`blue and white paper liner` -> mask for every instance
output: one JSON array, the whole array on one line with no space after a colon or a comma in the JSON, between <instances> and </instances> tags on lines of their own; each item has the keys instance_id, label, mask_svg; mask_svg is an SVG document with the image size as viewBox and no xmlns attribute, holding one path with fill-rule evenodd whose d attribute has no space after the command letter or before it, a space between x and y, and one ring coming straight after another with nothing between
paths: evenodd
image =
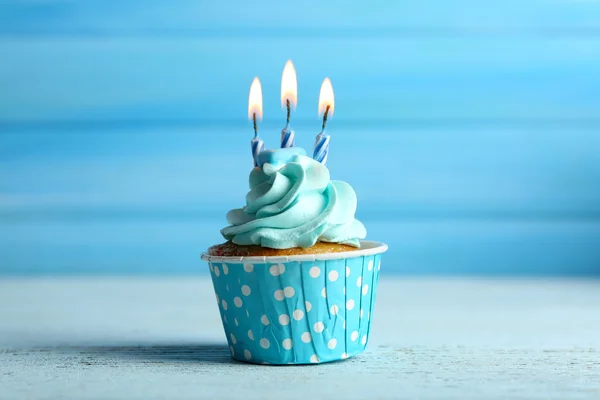
<instances>
[{"instance_id":1,"label":"blue and white paper liner","mask_svg":"<svg viewBox=\"0 0 600 400\"><path fill-rule=\"evenodd\" d=\"M342 360L362 352L368 343L382 254L388 247L383 243L362 241L360 250L350 252L282 257L218 257L204 254L202 258L208 262L225 332L233 359L260 364L307 364Z\"/></svg>"}]
</instances>

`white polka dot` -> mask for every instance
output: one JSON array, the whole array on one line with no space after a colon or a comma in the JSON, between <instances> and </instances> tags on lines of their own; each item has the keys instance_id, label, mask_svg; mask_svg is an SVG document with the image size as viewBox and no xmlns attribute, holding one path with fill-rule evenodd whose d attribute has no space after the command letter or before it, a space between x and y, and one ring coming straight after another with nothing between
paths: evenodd
<instances>
[{"instance_id":1,"label":"white polka dot","mask_svg":"<svg viewBox=\"0 0 600 400\"><path fill-rule=\"evenodd\" d=\"M238 283L241 283L241 281L239 277L238 279Z\"/></svg>"},{"instance_id":2,"label":"white polka dot","mask_svg":"<svg viewBox=\"0 0 600 400\"><path fill-rule=\"evenodd\" d=\"M372 271L373 267L373 260L370 260L368 264L368 271Z\"/></svg>"},{"instance_id":3,"label":"white polka dot","mask_svg":"<svg viewBox=\"0 0 600 400\"><path fill-rule=\"evenodd\" d=\"M214 266L214 272L215 276L219 277L220 275L220 271L218 267L219 266Z\"/></svg>"},{"instance_id":4,"label":"white polka dot","mask_svg":"<svg viewBox=\"0 0 600 400\"><path fill-rule=\"evenodd\" d=\"M239 322L238 322L237 318L234 318L234 322L236 326L239 326Z\"/></svg>"},{"instance_id":5,"label":"white polka dot","mask_svg":"<svg viewBox=\"0 0 600 400\"><path fill-rule=\"evenodd\" d=\"M334 315L337 315L339 311L339 307L335 304L330 307L330 313Z\"/></svg>"},{"instance_id":6,"label":"white polka dot","mask_svg":"<svg viewBox=\"0 0 600 400\"><path fill-rule=\"evenodd\" d=\"M243 267L246 272L252 272L254 268L253 264L249 263L245 263Z\"/></svg>"},{"instance_id":7,"label":"white polka dot","mask_svg":"<svg viewBox=\"0 0 600 400\"><path fill-rule=\"evenodd\" d=\"M323 332L324 328L324 323L320 321L314 324L313 328L315 332L319 333Z\"/></svg>"},{"instance_id":8,"label":"white polka dot","mask_svg":"<svg viewBox=\"0 0 600 400\"><path fill-rule=\"evenodd\" d=\"M326 288L323 288L321 292L322 296L322 297L326 298L327 297L327 293Z\"/></svg>"},{"instance_id":9,"label":"white polka dot","mask_svg":"<svg viewBox=\"0 0 600 400\"><path fill-rule=\"evenodd\" d=\"M361 308L360 313L360 318L363 318L363 311Z\"/></svg>"},{"instance_id":10,"label":"white polka dot","mask_svg":"<svg viewBox=\"0 0 600 400\"><path fill-rule=\"evenodd\" d=\"M278 319L280 324L286 326L284 325L288 325L290 323L290 319L289 315L285 314L281 314Z\"/></svg>"},{"instance_id":11,"label":"white polka dot","mask_svg":"<svg viewBox=\"0 0 600 400\"><path fill-rule=\"evenodd\" d=\"M230 351L232 356L233 356L235 352L234 353L234 349L233 346L229 346Z\"/></svg>"},{"instance_id":12,"label":"white polka dot","mask_svg":"<svg viewBox=\"0 0 600 400\"><path fill-rule=\"evenodd\" d=\"M327 345L328 348L334 350L337 345L337 341L336 339L333 339L329 340L329 341Z\"/></svg>"},{"instance_id":13,"label":"white polka dot","mask_svg":"<svg viewBox=\"0 0 600 400\"><path fill-rule=\"evenodd\" d=\"M276 300L281 301L285 298L283 290L277 290L274 292L274 296Z\"/></svg>"},{"instance_id":14,"label":"white polka dot","mask_svg":"<svg viewBox=\"0 0 600 400\"><path fill-rule=\"evenodd\" d=\"M311 340L311 334L308 332L304 332L301 336L301 340L305 343L309 343Z\"/></svg>"},{"instance_id":15,"label":"white polka dot","mask_svg":"<svg viewBox=\"0 0 600 400\"><path fill-rule=\"evenodd\" d=\"M290 286L289 286L285 288L284 288L283 292L284 292L285 297L290 298L293 296L294 296L295 292L294 288Z\"/></svg>"},{"instance_id":16,"label":"white polka dot","mask_svg":"<svg viewBox=\"0 0 600 400\"><path fill-rule=\"evenodd\" d=\"M234 334L232 333L230 333L230 337L233 344L236 344L237 342L237 340Z\"/></svg>"},{"instance_id":17,"label":"white polka dot","mask_svg":"<svg viewBox=\"0 0 600 400\"><path fill-rule=\"evenodd\" d=\"M243 295L248 296L251 294L251 290L249 286L245 285L243 285L241 289Z\"/></svg>"},{"instance_id":18,"label":"white polka dot","mask_svg":"<svg viewBox=\"0 0 600 400\"><path fill-rule=\"evenodd\" d=\"M218 294L215 293L216 299L218 304L220 302L220 298L219 298Z\"/></svg>"},{"instance_id":19,"label":"white polka dot","mask_svg":"<svg viewBox=\"0 0 600 400\"><path fill-rule=\"evenodd\" d=\"M270 347L270 343L268 339L264 338L262 338L259 343L262 348L267 349Z\"/></svg>"},{"instance_id":20,"label":"white polka dot","mask_svg":"<svg viewBox=\"0 0 600 400\"><path fill-rule=\"evenodd\" d=\"M254 336L252 330L248 330L248 337L252 340L254 340Z\"/></svg>"},{"instance_id":21,"label":"white polka dot","mask_svg":"<svg viewBox=\"0 0 600 400\"><path fill-rule=\"evenodd\" d=\"M359 277L358 277L357 281L356 285L357 283L357 287L361 287L362 285L362 276L361 276Z\"/></svg>"},{"instance_id":22,"label":"white polka dot","mask_svg":"<svg viewBox=\"0 0 600 400\"><path fill-rule=\"evenodd\" d=\"M347 266L346 267L346 277L349 277L351 272L350 268Z\"/></svg>"},{"instance_id":23,"label":"white polka dot","mask_svg":"<svg viewBox=\"0 0 600 400\"><path fill-rule=\"evenodd\" d=\"M329 280L333 282L337 280L338 278L338 272L334 270L332 271L330 271L328 275Z\"/></svg>"},{"instance_id":24,"label":"white polka dot","mask_svg":"<svg viewBox=\"0 0 600 400\"><path fill-rule=\"evenodd\" d=\"M227 321L227 317L225 316L223 316L223 319L225 323L229 322Z\"/></svg>"},{"instance_id":25,"label":"white polka dot","mask_svg":"<svg viewBox=\"0 0 600 400\"><path fill-rule=\"evenodd\" d=\"M306 311L308 312L311 311L312 308L312 304L310 302L306 301L305 302Z\"/></svg>"},{"instance_id":26,"label":"white polka dot","mask_svg":"<svg viewBox=\"0 0 600 400\"><path fill-rule=\"evenodd\" d=\"M348 354L344 352L343 354L342 352L341 358L343 359L347 359L349 357Z\"/></svg>"},{"instance_id":27,"label":"white polka dot","mask_svg":"<svg viewBox=\"0 0 600 400\"><path fill-rule=\"evenodd\" d=\"M293 316L294 319L298 321L302 319L304 316L304 312L302 310L298 309L294 311L292 316Z\"/></svg>"},{"instance_id":28,"label":"white polka dot","mask_svg":"<svg viewBox=\"0 0 600 400\"><path fill-rule=\"evenodd\" d=\"M363 285L362 290L362 294L365 295L367 294L368 290L369 289L368 284L364 284L366 285Z\"/></svg>"},{"instance_id":29,"label":"white polka dot","mask_svg":"<svg viewBox=\"0 0 600 400\"><path fill-rule=\"evenodd\" d=\"M250 317L249 312L247 309L246 312L247 317Z\"/></svg>"},{"instance_id":30,"label":"white polka dot","mask_svg":"<svg viewBox=\"0 0 600 400\"><path fill-rule=\"evenodd\" d=\"M284 273L285 271L285 266L282 264L275 264L270 267L270 271L271 275L276 276L278 276Z\"/></svg>"},{"instance_id":31,"label":"white polka dot","mask_svg":"<svg viewBox=\"0 0 600 400\"><path fill-rule=\"evenodd\" d=\"M226 264L222 264L223 273L226 275L228 274L229 270L227 265Z\"/></svg>"},{"instance_id":32,"label":"white polka dot","mask_svg":"<svg viewBox=\"0 0 600 400\"><path fill-rule=\"evenodd\" d=\"M357 340L359 335L358 331L353 331L351 334L351 339L352 341L356 341Z\"/></svg>"},{"instance_id":33,"label":"white polka dot","mask_svg":"<svg viewBox=\"0 0 600 400\"><path fill-rule=\"evenodd\" d=\"M288 338L282 341L282 347L287 350L290 350L292 347L292 340Z\"/></svg>"},{"instance_id":34,"label":"white polka dot","mask_svg":"<svg viewBox=\"0 0 600 400\"><path fill-rule=\"evenodd\" d=\"M362 345L365 345L367 341L367 336L365 335L364 334L361 340Z\"/></svg>"},{"instance_id":35,"label":"white polka dot","mask_svg":"<svg viewBox=\"0 0 600 400\"><path fill-rule=\"evenodd\" d=\"M315 354L310 357L310 362L313 363L319 363L320 361L319 357Z\"/></svg>"},{"instance_id":36,"label":"white polka dot","mask_svg":"<svg viewBox=\"0 0 600 400\"><path fill-rule=\"evenodd\" d=\"M226 310L228 309L228 305L226 301L223 299L221 302L223 309Z\"/></svg>"},{"instance_id":37,"label":"white polka dot","mask_svg":"<svg viewBox=\"0 0 600 400\"><path fill-rule=\"evenodd\" d=\"M261 321L263 325L267 326L271 323L270 322L266 315L264 315L261 317Z\"/></svg>"},{"instance_id":38,"label":"white polka dot","mask_svg":"<svg viewBox=\"0 0 600 400\"><path fill-rule=\"evenodd\" d=\"M241 298L236 296L234 299L234 303L237 308L241 307L243 303Z\"/></svg>"},{"instance_id":39,"label":"white polka dot","mask_svg":"<svg viewBox=\"0 0 600 400\"><path fill-rule=\"evenodd\" d=\"M320 274L320 268L316 266L315 266L310 269L309 273L312 278L317 278Z\"/></svg>"},{"instance_id":40,"label":"white polka dot","mask_svg":"<svg viewBox=\"0 0 600 400\"><path fill-rule=\"evenodd\" d=\"M246 350L244 350L244 355L247 360L250 360L251 359L251 355L250 351Z\"/></svg>"},{"instance_id":41,"label":"white polka dot","mask_svg":"<svg viewBox=\"0 0 600 400\"><path fill-rule=\"evenodd\" d=\"M352 310L354 308L355 304L354 300L353 299L349 299L346 304L346 308L349 310Z\"/></svg>"}]
</instances>

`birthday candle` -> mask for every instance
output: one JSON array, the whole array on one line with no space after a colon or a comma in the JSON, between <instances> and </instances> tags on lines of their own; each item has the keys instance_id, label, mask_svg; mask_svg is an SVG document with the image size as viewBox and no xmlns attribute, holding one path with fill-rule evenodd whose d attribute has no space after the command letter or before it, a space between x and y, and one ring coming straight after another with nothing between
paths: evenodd
<instances>
[{"instance_id":1,"label":"birthday candle","mask_svg":"<svg viewBox=\"0 0 600 400\"><path fill-rule=\"evenodd\" d=\"M329 148L330 136L323 131L317 135L315 145L314 151L313 158L323 164L326 164L329 152Z\"/></svg>"},{"instance_id":2,"label":"birthday candle","mask_svg":"<svg viewBox=\"0 0 600 400\"><path fill-rule=\"evenodd\" d=\"M254 166L258 166L258 154L264 150L265 148L264 143L259 137L258 139L257 133L255 133L255 137L251 140L251 145L254 162Z\"/></svg>"},{"instance_id":3,"label":"birthday candle","mask_svg":"<svg viewBox=\"0 0 600 400\"><path fill-rule=\"evenodd\" d=\"M295 147L295 133L289 126L287 123L283 130L282 128L281 137L281 148Z\"/></svg>"},{"instance_id":4,"label":"birthday candle","mask_svg":"<svg viewBox=\"0 0 600 400\"><path fill-rule=\"evenodd\" d=\"M288 60L283 70L281 86L281 97L282 107L285 106L287 110L287 114L286 125L281 133L281 148L294 147L295 143L295 134L290 125L290 121L291 107L297 108L297 81L296 72L292 62Z\"/></svg>"},{"instance_id":5,"label":"birthday candle","mask_svg":"<svg viewBox=\"0 0 600 400\"><path fill-rule=\"evenodd\" d=\"M250 88L249 99L248 116L253 122L254 133L255 133L254 137L251 141L251 148L255 166L258 166L258 154L265 149L264 143L258 136L257 119L262 120L262 91L260 82L257 76L255 77Z\"/></svg>"},{"instance_id":6,"label":"birthday candle","mask_svg":"<svg viewBox=\"0 0 600 400\"><path fill-rule=\"evenodd\" d=\"M330 79L326 78L323 82L321 87L319 99L319 115L323 115L322 131L317 135L313 154L313 158L323 164L326 164L329 151L330 136L325 133L325 129L328 117L328 116L333 115L334 107L334 94Z\"/></svg>"}]
</instances>

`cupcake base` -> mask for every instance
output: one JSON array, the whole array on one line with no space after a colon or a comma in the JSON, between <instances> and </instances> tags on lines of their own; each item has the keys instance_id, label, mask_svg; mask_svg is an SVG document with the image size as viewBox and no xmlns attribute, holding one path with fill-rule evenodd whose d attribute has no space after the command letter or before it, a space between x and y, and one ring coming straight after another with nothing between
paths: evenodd
<instances>
[{"instance_id":1,"label":"cupcake base","mask_svg":"<svg viewBox=\"0 0 600 400\"><path fill-rule=\"evenodd\" d=\"M388 247L382 243L362 241L361 248L349 252L279 257L223 257L206 254L201 257L208 262L224 329L233 358L241 361L259 364L307 364L328 362L346 359L363 351L368 343L381 261L381 255Z\"/></svg>"},{"instance_id":2,"label":"cupcake base","mask_svg":"<svg viewBox=\"0 0 600 400\"><path fill-rule=\"evenodd\" d=\"M209 255L226 257L231 256L263 256L267 257L274 256L286 256L312 254L321 254L345 252L359 250L358 248L344 244L317 242L313 246L306 248L275 249L253 245L237 245L228 240L228 242L210 247L208 251Z\"/></svg>"}]
</instances>

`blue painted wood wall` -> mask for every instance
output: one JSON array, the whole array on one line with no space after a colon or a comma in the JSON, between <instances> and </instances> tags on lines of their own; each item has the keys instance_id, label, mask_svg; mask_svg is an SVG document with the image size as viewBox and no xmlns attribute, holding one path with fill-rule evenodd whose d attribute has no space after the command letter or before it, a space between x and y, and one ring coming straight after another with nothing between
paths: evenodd
<instances>
[{"instance_id":1,"label":"blue painted wood wall","mask_svg":"<svg viewBox=\"0 0 600 400\"><path fill-rule=\"evenodd\" d=\"M260 132L269 147L275 147L285 118L278 99L281 71L287 58L294 60L299 80L299 104L293 119L299 145L310 149L318 130L317 103L320 84L325 75L333 80L337 108L328 128L333 137L329 164L333 177L351 182L359 196L358 216L366 223L370 238L385 240L392 246L386 261L391 273L600 275L600 2L567 0L441 1L228 1L0 0L0 273L20 274L203 272L198 255L206 246L219 241L225 210L242 204L250 165L249 142L253 132L246 118L248 88L255 74L262 78L265 115Z\"/></svg>"}]
</instances>

